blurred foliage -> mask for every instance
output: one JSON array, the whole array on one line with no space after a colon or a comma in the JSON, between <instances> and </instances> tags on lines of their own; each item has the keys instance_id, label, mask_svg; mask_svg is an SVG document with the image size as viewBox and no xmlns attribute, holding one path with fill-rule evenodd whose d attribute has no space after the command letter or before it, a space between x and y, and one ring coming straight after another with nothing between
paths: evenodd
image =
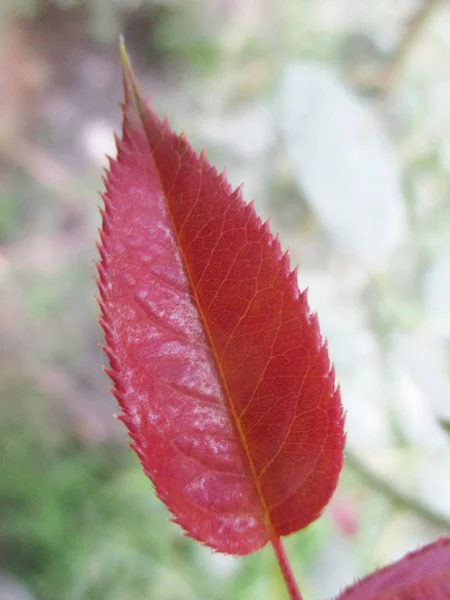
<instances>
[{"instance_id":1,"label":"blurred foliage","mask_svg":"<svg viewBox=\"0 0 450 600\"><path fill-rule=\"evenodd\" d=\"M2 459L0 470L0 491L2 514L0 536L3 562L15 573L21 576L39 599L66 599L118 600L133 595L168 600L211 598L272 598L283 586L269 552L262 553L255 559L238 561L231 558L222 562L181 535L178 526L167 526L168 515L163 505L151 492L150 483L142 474L132 455L116 444L93 446L83 444L75 437L57 426L53 412L30 387L23 389L27 381L8 379L3 382L2 393L9 398L20 398L20 403L3 407L0 428L0 448ZM305 567L309 564L327 527L322 525L311 529L293 544ZM254 588L256 578L259 582L258 593Z\"/></svg>"},{"instance_id":2,"label":"blurred foliage","mask_svg":"<svg viewBox=\"0 0 450 600\"><path fill-rule=\"evenodd\" d=\"M96 204L105 152L111 154L112 133L119 125L120 78L116 42L118 32L123 32L146 92L159 112L168 114L176 129L185 129L188 136L237 185L245 180L245 198L256 198L259 213L268 216L297 264L301 287L309 287L311 303L328 338L347 413L349 452L358 456L370 477L348 467L325 517L286 543L293 565L307 597L328 597L356 576L436 536L442 530L420 510L408 512L383 483L393 484L447 522L450 517L450 448L448 430L450 419L450 201L450 150L448 30L450 26L450 2L377 0L369 5L362 0L215 0L20 0L6 0L0 6L0 454L0 555L3 569L28 588L37 600L120 600L124 598L273 600L285 593L270 550L239 560L214 555L182 536L155 495L111 416L117 406L106 390L92 278L93 241L99 220Z\"/></svg>"}]
</instances>

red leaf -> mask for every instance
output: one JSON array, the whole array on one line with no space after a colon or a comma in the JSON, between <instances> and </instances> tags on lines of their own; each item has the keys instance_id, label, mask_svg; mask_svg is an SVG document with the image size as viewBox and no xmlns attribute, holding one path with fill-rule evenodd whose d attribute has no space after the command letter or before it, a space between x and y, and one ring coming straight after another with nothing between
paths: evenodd
<instances>
[{"instance_id":1,"label":"red leaf","mask_svg":"<svg viewBox=\"0 0 450 600\"><path fill-rule=\"evenodd\" d=\"M448 600L450 596L450 537L445 537L407 555L400 560L388 566L373 573L342 593L337 600Z\"/></svg>"},{"instance_id":2,"label":"red leaf","mask_svg":"<svg viewBox=\"0 0 450 600\"><path fill-rule=\"evenodd\" d=\"M218 175L202 153L197 157L183 135L177 137L141 98L130 67L124 58L125 105L122 139L118 141L118 159L111 162L106 188L98 270L103 324L115 395L119 402L136 451L157 493L189 535L219 551L243 555L304 527L319 516L335 488L341 467L344 441L342 407L316 317L309 312L306 295L298 290L296 272L290 272L288 254L283 255L278 241L256 215L252 204L246 206L238 189L233 192L223 175Z\"/></svg>"}]
</instances>

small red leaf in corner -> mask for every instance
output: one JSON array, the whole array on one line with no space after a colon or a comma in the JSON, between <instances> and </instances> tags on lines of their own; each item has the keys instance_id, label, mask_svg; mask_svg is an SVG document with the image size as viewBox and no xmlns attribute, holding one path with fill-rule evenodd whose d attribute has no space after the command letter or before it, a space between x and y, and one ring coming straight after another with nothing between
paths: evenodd
<instances>
[{"instance_id":1,"label":"small red leaf in corner","mask_svg":"<svg viewBox=\"0 0 450 600\"><path fill-rule=\"evenodd\" d=\"M336 600L448 600L450 596L450 537L444 537L418 550L407 555L400 560L371 574L344 591Z\"/></svg>"},{"instance_id":2,"label":"small red leaf in corner","mask_svg":"<svg viewBox=\"0 0 450 600\"><path fill-rule=\"evenodd\" d=\"M295 273L290 272L288 255L282 253L279 242L241 197L240 190L232 191L226 180L210 165L202 152L198 157L184 137L173 133L166 121L162 122L141 96L122 45L125 93L123 132L118 144L118 158L111 163L106 183L98 269L98 281L107 354L116 397L145 472L153 482L157 494L190 536L217 550L234 554L248 554L271 542L284 566L279 537L303 528L320 515L334 491L342 465L344 440L342 407L326 345L322 341L316 316L310 313L305 292L299 292Z\"/></svg>"}]
</instances>

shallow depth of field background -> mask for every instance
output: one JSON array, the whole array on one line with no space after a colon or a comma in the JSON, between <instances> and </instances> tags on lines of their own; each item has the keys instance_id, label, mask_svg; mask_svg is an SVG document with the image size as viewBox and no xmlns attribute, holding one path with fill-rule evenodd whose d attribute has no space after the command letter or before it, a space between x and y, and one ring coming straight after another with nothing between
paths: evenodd
<instances>
[{"instance_id":1,"label":"shallow depth of field background","mask_svg":"<svg viewBox=\"0 0 450 600\"><path fill-rule=\"evenodd\" d=\"M299 268L300 285L310 288L311 305L317 310L341 386L347 417L347 460L338 489L323 518L285 543L306 599L331 597L353 579L450 529L450 2L397 0L100 0L3 0L0 9L0 600L279 600L286 594L270 549L240 560L214 554L183 536L157 498L128 446L124 428L112 418L118 407L107 389L93 277L101 175L106 154L114 154L113 131L119 129L121 89L117 36L122 31L144 90L160 115L167 114L177 132L183 128L196 149L205 147L209 158L237 185L245 181L244 194L270 222Z\"/></svg>"}]
</instances>

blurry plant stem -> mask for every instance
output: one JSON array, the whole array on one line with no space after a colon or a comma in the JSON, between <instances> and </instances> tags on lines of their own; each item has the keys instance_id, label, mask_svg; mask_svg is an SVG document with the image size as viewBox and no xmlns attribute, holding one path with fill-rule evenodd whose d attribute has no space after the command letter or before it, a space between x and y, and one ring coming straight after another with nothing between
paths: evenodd
<instances>
[{"instance_id":1,"label":"blurry plant stem","mask_svg":"<svg viewBox=\"0 0 450 600\"><path fill-rule=\"evenodd\" d=\"M435 511L419 500L411 497L399 490L389 482L375 472L360 459L351 451L347 450L345 453L345 463L370 487L384 496L391 500L394 505L414 513L438 528L446 531L450 531L450 519Z\"/></svg>"},{"instance_id":2,"label":"blurry plant stem","mask_svg":"<svg viewBox=\"0 0 450 600\"><path fill-rule=\"evenodd\" d=\"M68 169L54 158L39 147L24 139L16 138L13 144L3 145L0 147L1 153L6 160L16 165L36 181L43 187L51 190L59 194L63 197L68 198L78 204L79 198L84 196L88 197L88 190L84 189L76 182Z\"/></svg>"},{"instance_id":3,"label":"blurry plant stem","mask_svg":"<svg viewBox=\"0 0 450 600\"><path fill-rule=\"evenodd\" d=\"M361 87L366 88L372 88L382 94L386 95L392 92L396 85L399 77L417 41L420 37L426 24L434 11L440 4L442 0L424 0L419 6L406 25L402 36L397 46L390 56L380 68L380 70L371 77L369 81L365 81L360 82Z\"/></svg>"},{"instance_id":4,"label":"blurry plant stem","mask_svg":"<svg viewBox=\"0 0 450 600\"><path fill-rule=\"evenodd\" d=\"M388 61L384 66L381 79L383 90L389 92L394 86L409 56L411 51L419 38L434 9L439 5L441 0L425 0L419 7L406 26L404 33L396 49Z\"/></svg>"}]
</instances>

